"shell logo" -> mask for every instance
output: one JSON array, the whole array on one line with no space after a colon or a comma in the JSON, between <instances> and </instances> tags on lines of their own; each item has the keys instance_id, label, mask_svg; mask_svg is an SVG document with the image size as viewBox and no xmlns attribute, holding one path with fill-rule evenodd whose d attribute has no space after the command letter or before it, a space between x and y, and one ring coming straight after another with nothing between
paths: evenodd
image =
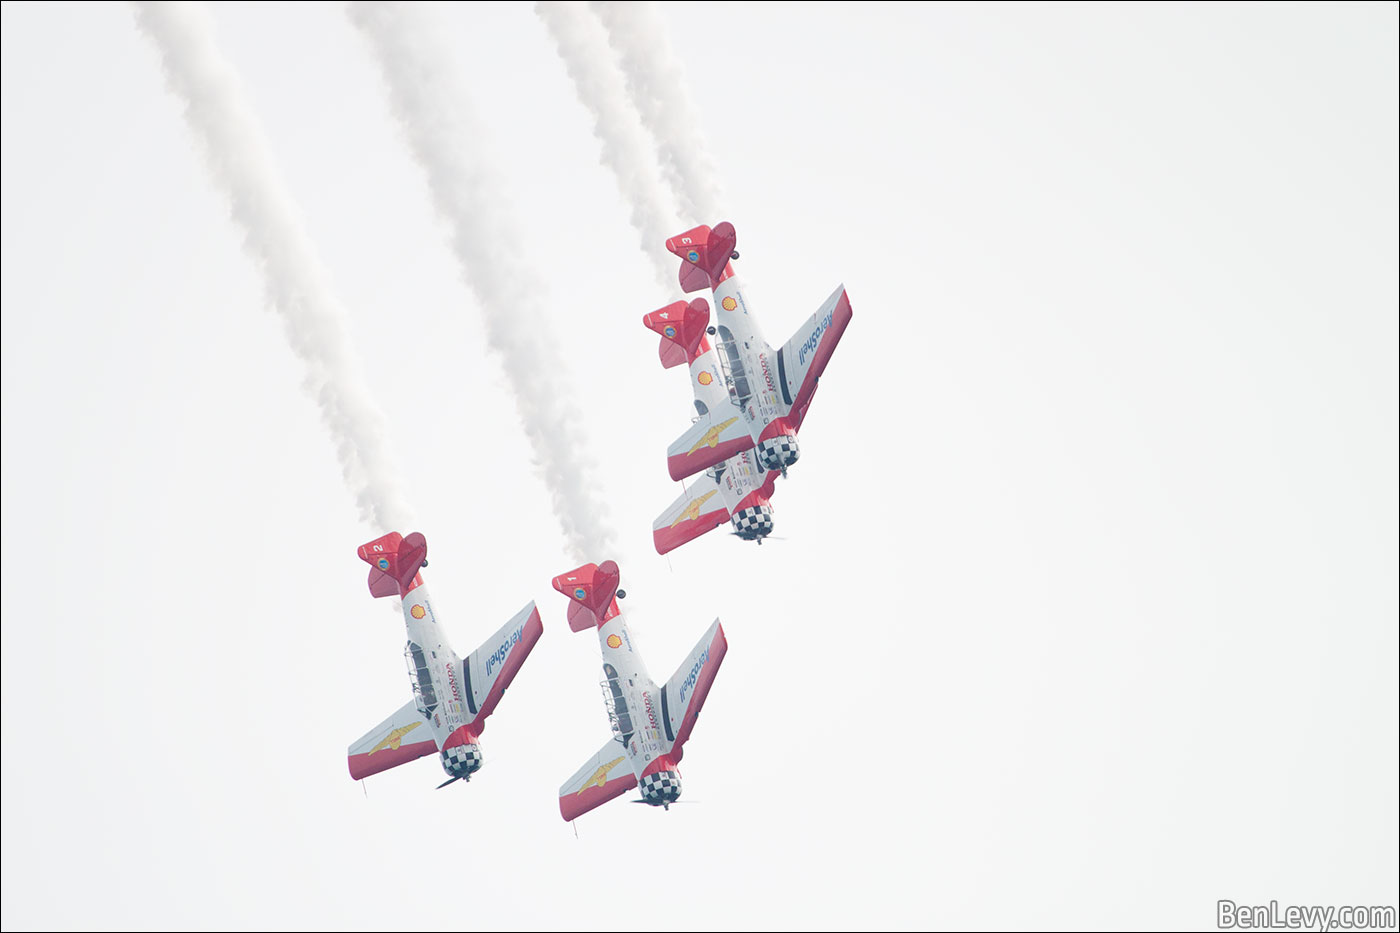
<instances>
[{"instance_id":1,"label":"shell logo","mask_svg":"<svg viewBox=\"0 0 1400 933\"><path fill-rule=\"evenodd\" d=\"M697 380L701 385L706 386L710 385L713 381L713 377L709 371L703 371L698 375Z\"/></svg>"},{"instance_id":2,"label":"shell logo","mask_svg":"<svg viewBox=\"0 0 1400 933\"><path fill-rule=\"evenodd\" d=\"M617 634L610 634L606 640L608 647L615 649L620 648L622 642L620 638Z\"/></svg>"},{"instance_id":3,"label":"shell logo","mask_svg":"<svg viewBox=\"0 0 1400 933\"><path fill-rule=\"evenodd\" d=\"M587 594L586 590L582 587L575 588L574 594L575 598L581 600L585 599Z\"/></svg>"},{"instance_id":4,"label":"shell logo","mask_svg":"<svg viewBox=\"0 0 1400 933\"><path fill-rule=\"evenodd\" d=\"M413 618L420 620L424 618L426 614L424 606L420 604L416 604L411 608L410 613Z\"/></svg>"},{"instance_id":5,"label":"shell logo","mask_svg":"<svg viewBox=\"0 0 1400 933\"><path fill-rule=\"evenodd\" d=\"M387 571L389 567L389 560L385 557L380 557L377 562L377 565L379 569Z\"/></svg>"},{"instance_id":6,"label":"shell logo","mask_svg":"<svg viewBox=\"0 0 1400 933\"><path fill-rule=\"evenodd\" d=\"M736 300L731 296L726 296L721 303L725 311L734 311L737 306Z\"/></svg>"}]
</instances>

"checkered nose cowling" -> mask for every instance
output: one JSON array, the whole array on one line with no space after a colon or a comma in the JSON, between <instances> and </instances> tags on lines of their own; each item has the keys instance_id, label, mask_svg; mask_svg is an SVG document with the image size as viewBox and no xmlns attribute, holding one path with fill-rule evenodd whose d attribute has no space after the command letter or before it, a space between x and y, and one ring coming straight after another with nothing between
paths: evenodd
<instances>
[{"instance_id":1,"label":"checkered nose cowling","mask_svg":"<svg viewBox=\"0 0 1400 933\"><path fill-rule=\"evenodd\" d=\"M441 759L444 770L450 777L465 779L482 767L483 758L479 745L475 744L462 744L442 749L441 754Z\"/></svg>"},{"instance_id":2,"label":"checkered nose cowling","mask_svg":"<svg viewBox=\"0 0 1400 933\"><path fill-rule=\"evenodd\" d=\"M757 457L760 464L765 470L776 470L786 468L798 461L800 454L797 437L790 434L778 434L773 437L760 441L757 447Z\"/></svg>"},{"instance_id":3,"label":"checkered nose cowling","mask_svg":"<svg viewBox=\"0 0 1400 933\"><path fill-rule=\"evenodd\" d=\"M764 505L758 505L738 510L732 517L731 521L737 535L745 540L758 540L772 533L774 525L771 507Z\"/></svg>"},{"instance_id":4,"label":"checkered nose cowling","mask_svg":"<svg viewBox=\"0 0 1400 933\"><path fill-rule=\"evenodd\" d=\"M679 772L672 770L664 770L642 776L639 785L642 799L647 803L654 806L667 806L678 799L681 793L681 784Z\"/></svg>"}]
</instances>

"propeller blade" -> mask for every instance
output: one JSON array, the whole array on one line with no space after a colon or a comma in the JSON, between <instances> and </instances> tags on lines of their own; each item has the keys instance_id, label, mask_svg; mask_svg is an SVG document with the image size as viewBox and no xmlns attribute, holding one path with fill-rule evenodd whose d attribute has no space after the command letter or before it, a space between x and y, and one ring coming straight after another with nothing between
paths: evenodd
<instances>
[{"instance_id":1,"label":"propeller blade","mask_svg":"<svg viewBox=\"0 0 1400 933\"><path fill-rule=\"evenodd\" d=\"M439 785L438 785L436 789L441 789L456 781L461 779L460 776L454 776L446 781Z\"/></svg>"}]
</instances>

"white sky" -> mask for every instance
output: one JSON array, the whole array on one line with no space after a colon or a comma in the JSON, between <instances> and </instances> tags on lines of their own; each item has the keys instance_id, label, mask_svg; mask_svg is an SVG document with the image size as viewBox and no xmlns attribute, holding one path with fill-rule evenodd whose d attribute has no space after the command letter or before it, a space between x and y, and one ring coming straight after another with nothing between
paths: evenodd
<instances>
[{"instance_id":1,"label":"white sky","mask_svg":"<svg viewBox=\"0 0 1400 933\"><path fill-rule=\"evenodd\" d=\"M614 802L569 827L558 818L556 789L607 736L594 638L570 634L549 577L572 567L474 296L464 285L363 38L334 5L216 6L218 46L235 67L341 305L415 520L431 543L429 583L454 646L464 655L531 598L540 604L547 631L484 734L484 771L443 791L433 758L354 784L346 774L345 747L408 698L401 619L369 598L354 548L385 530L362 525L296 358L145 38L124 5L3 4L3 782L3 925L8 928L570 927L1213 927L1216 903L1397 903L1397 6L1244 7L684 5L661 10L726 194L724 217L737 225L743 273L770 340L780 343L843 281L856 312L802 431L802 459L774 497L779 540L755 549L717 531L663 559L651 551L650 520L679 493L664 471L664 448L688 424L684 378L662 369L640 316L681 296L659 288L560 59L529 5L437 9L447 39L547 309L529 323L557 346L617 545L633 628L659 681L719 615L731 647L683 763L687 805L666 813Z\"/></svg>"}]
</instances>

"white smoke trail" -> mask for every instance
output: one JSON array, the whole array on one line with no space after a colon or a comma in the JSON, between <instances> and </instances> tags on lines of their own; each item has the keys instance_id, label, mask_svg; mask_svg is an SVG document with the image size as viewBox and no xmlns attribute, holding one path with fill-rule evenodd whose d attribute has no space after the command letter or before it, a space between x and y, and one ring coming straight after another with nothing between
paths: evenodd
<instances>
[{"instance_id":1,"label":"white smoke trail","mask_svg":"<svg viewBox=\"0 0 1400 933\"><path fill-rule=\"evenodd\" d=\"M237 76L214 44L212 22L207 10L189 4L134 3L137 25L157 44L168 85L185 103L185 118L199 144L213 180L229 199L232 218L243 229L245 250L264 273L267 301L283 317L288 341L308 370L302 386L315 401L335 444L345 482L356 498L361 519L378 531L406 528L409 512L401 497L382 431L382 417L360 381L361 370L342 325L344 313L326 281L323 270L279 176L260 127L247 104Z\"/></svg>"},{"instance_id":2,"label":"white smoke trail","mask_svg":"<svg viewBox=\"0 0 1400 933\"><path fill-rule=\"evenodd\" d=\"M538 273L524 261L525 252L510 209L499 197L503 187L478 142L483 134L469 108L469 97L454 84L449 54L414 4L351 3L350 18L368 39L384 75L393 109L413 153L426 172L434 205L451 229L451 241L465 284L475 293L485 314L488 341L500 354L525 429L551 495L553 508L576 561L600 561L611 555L612 531L589 464L579 458L585 446L559 353L547 328L537 323L545 317Z\"/></svg>"},{"instance_id":3,"label":"white smoke trail","mask_svg":"<svg viewBox=\"0 0 1400 933\"><path fill-rule=\"evenodd\" d=\"M651 139L638 120L636 111L625 104L625 85L599 20L580 2L538 2L534 10L547 27L582 103L594 117L594 134L602 144L602 162L614 173L620 190L630 206L630 222L640 234L642 248L652 262L661 285L673 289L676 284L676 259L663 248L666 238L682 230L673 203L662 186Z\"/></svg>"},{"instance_id":4,"label":"white smoke trail","mask_svg":"<svg viewBox=\"0 0 1400 933\"><path fill-rule=\"evenodd\" d=\"M699 129L699 121L687 91L686 79L671 49L666 31L650 3L592 2L591 7L604 26L624 74L628 93L642 120L655 137L664 170L683 211L688 211L690 222L716 224L723 199L716 172Z\"/></svg>"}]
</instances>

